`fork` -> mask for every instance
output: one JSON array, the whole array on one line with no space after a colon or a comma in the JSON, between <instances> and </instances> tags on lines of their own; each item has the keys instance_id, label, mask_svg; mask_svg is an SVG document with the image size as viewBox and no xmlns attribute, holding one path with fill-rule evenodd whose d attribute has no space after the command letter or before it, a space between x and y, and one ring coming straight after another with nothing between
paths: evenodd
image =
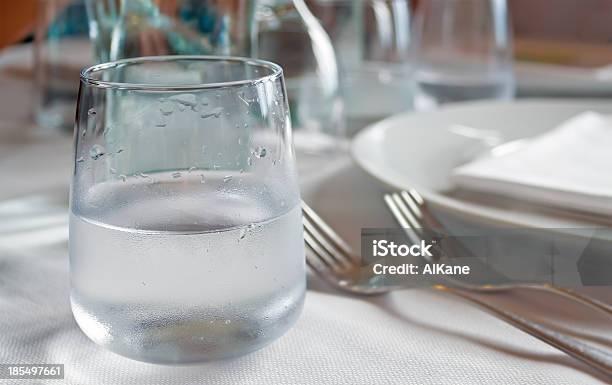
<instances>
[{"instance_id":1,"label":"fork","mask_svg":"<svg viewBox=\"0 0 612 385\"><path fill-rule=\"evenodd\" d=\"M407 288L400 286L389 286L381 285L376 276L366 273L368 269L364 269L361 265L361 259L353 253L350 247L333 229L321 219L315 211L302 201L301 203L303 216L304 237L308 250L306 254L306 261L310 268L319 275L327 282L338 289L356 295L372 295L383 294ZM468 294L463 290L444 285L434 285L435 289L453 294L468 301L509 324L554 347L574 358L602 372L608 376L612 376L612 355L600 349L584 343L572 337L480 300Z\"/></svg>"},{"instance_id":2,"label":"fork","mask_svg":"<svg viewBox=\"0 0 612 385\"><path fill-rule=\"evenodd\" d=\"M443 225L437 221L418 192L413 189L391 194L385 194L384 200L395 218L412 242L418 242L433 233L442 234L448 234ZM608 316L612 316L612 307L605 303L565 288L558 287L548 284L535 284L521 283L486 285L478 285L465 283L446 276L447 281L458 287L472 291L485 292L493 292L512 289L527 289L547 291L575 301L599 311ZM473 257L469 259L475 263L479 261L472 253L451 237L446 240L450 247L443 251L448 255L449 249L460 250L455 253L465 257ZM492 276L498 275L483 262L477 266ZM431 259L427 262L436 262Z\"/></svg>"}]
</instances>

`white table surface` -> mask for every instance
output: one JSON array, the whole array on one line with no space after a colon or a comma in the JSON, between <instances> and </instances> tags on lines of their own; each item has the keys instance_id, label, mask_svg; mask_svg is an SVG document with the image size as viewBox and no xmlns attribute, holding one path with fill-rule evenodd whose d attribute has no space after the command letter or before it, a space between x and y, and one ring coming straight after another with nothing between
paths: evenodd
<instances>
[{"instance_id":1,"label":"white table surface","mask_svg":"<svg viewBox=\"0 0 612 385\"><path fill-rule=\"evenodd\" d=\"M304 310L295 327L273 344L255 353L233 360L186 367L158 366L132 361L109 352L90 342L78 328L70 313L67 243L67 196L71 165L71 138L59 135L41 136L37 128L27 122L32 100L27 77L27 52L23 48L0 52L0 363L65 363L66 384L451 384L600 384L608 381L592 370L547 345L462 301L441 293L425 289L408 290L374 298L357 298L335 292L311 274ZM298 158L303 196L358 250L361 227L394 227L394 222L386 212L381 197L384 188L356 167L346 154L329 157L302 156ZM575 330L575 335L592 343L612 344L610 320L565 300L518 290L484 298L561 328ZM593 290L589 293L609 301L612 295L609 289Z\"/></svg>"}]
</instances>

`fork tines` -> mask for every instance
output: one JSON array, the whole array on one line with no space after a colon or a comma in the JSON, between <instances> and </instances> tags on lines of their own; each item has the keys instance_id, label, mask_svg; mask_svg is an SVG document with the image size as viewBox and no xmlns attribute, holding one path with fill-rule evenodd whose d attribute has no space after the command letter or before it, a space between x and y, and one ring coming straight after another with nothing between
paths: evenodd
<instances>
[{"instance_id":1,"label":"fork tines","mask_svg":"<svg viewBox=\"0 0 612 385\"><path fill-rule=\"evenodd\" d=\"M339 235L335 232L303 201L301 202L303 217L304 237L307 245L312 252L306 254L306 260L309 266L317 271L328 270L341 271L352 268L358 259L354 254L351 249L342 239Z\"/></svg>"}]
</instances>

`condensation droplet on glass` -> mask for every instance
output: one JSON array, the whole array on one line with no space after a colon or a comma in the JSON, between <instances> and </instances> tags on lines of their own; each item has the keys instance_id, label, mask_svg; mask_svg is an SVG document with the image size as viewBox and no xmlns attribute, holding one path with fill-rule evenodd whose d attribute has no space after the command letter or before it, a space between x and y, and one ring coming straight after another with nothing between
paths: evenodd
<instances>
[{"instance_id":1,"label":"condensation droplet on glass","mask_svg":"<svg viewBox=\"0 0 612 385\"><path fill-rule=\"evenodd\" d=\"M98 160L101 157L105 155L105 151L103 146L96 144L92 146L89 153L91 158L94 160Z\"/></svg>"},{"instance_id":2,"label":"condensation droplet on glass","mask_svg":"<svg viewBox=\"0 0 612 385\"><path fill-rule=\"evenodd\" d=\"M124 182L126 182L127 178L127 176L123 174L119 175L119 178Z\"/></svg>"},{"instance_id":3,"label":"condensation droplet on glass","mask_svg":"<svg viewBox=\"0 0 612 385\"><path fill-rule=\"evenodd\" d=\"M224 322L226 325L231 323L231 320L227 319L229 320L225 320L225 322Z\"/></svg>"},{"instance_id":4,"label":"condensation droplet on glass","mask_svg":"<svg viewBox=\"0 0 612 385\"><path fill-rule=\"evenodd\" d=\"M137 174L139 175L137 176L139 176L143 178L147 178L151 177L149 175L142 172L141 172Z\"/></svg>"},{"instance_id":5,"label":"condensation droplet on glass","mask_svg":"<svg viewBox=\"0 0 612 385\"><path fill-rule=\"evenodd\" d=\"M250 156L249 158L248 156L247 161L248 166L252 166L253 162L252 158Z\"/></svg>"},{"instance_id":6,"label":"condensation droplet on glass","mask_svg":"<svg viewBox=\"0 0 612 385\"><path fill-rule=\"evenodd\" d=\"M116 174L117 170L116 169L111 167L109 170L111 174Z\"/></svg>"},{"instance_id":7,"label":"condensation droplet on glass","mask_svg":"<svg viewBox=\"0 0 612 385\"><path fill-rule=\"evenodd\" d=\"M201 174L200 177L200 182L201 184L205 184L206 182L204 174Z\"/></svg>"},{"instance_id":8,"label":"condensation droplet on glass","mask_svg":"<svg viewBox=\"0 0 612 385\"><path fill-rule=\"evenodd\" d=\"M257 146L254 151L254 155L258 158L263 158L266 156L267 152L267 151L264 147L260 146Z\"/></svg>"},{"instance_id":9,"label":"condensation droplet on glass","mask_svg":"<svg viewBox=\"0 0 612 385\"><path fill-rule=\"evenodd\" d=\"M124 150L120 148L120 150L119 148L116 152L116 154L121 154Z\"/></svg>"},{"instance_id":10,"label":"condensation droplet on glass","mask_svg":"<svg viewBox=\"0 0 612 385\"><path fill-rule=\"evenodd\" d=\"M242 174L242 172L243 174L245 170L241 168L239 172Z\"/></svg>"},{"instance_id":11,"label":"condensation droplet on glass","mask_svg":"<svg viewBox=\"0 0 612 385\"><path fill-rule=\"evenodd\" d=\"M196 96L193 94L180 94L178 95L174 95L170 97L171 100L175 102L178 106L180 111L184 111L186 106L187 107L188 107L195 112L197 104Z\"/></svg>"},{"instance_id":12,"label":"condensation droplet on glass","mask_svg":"<svg viewBox=\"0 0 612 385\"><path fill-rule=\"evenodd\" d=\"M213 164L213 169L215 170L219 170L221 167L219 165L215 164Z\"/></svg>"},{"instance_id":13,"label":"condensation droplet on glass","mask_svg":"<svg viewBox=\"0 0 612 385\"><path fill-rule=\"evenodd\" d=\"M176 178L180 178L182 176L181 172L177 172L179 171L172 173L171 176L176 179Z\"/></svg>"},{"instance_id":14,"label":"condensation droplet on glass","mask_svg":"<svg viewBox=\"0 0 612 385\"><path fill-rule=\"evenodd\" d=\"M244 228L242 229L241 230L239 236L239 240L241 240L245 238L247 234L247 230L248 229Z\"/></svg>"},{"instance_id":15,"label":"condensation droplet on glass","mask_svg":"<svg viewBox=\"0 0 612 385\"><path fill-rule=\"evenodd\" d=\"M188 173L192 173L193 171L197 170L197 168L193 166L188 169Z\"/></svg>"},{"instance_id":16,"label":"condensation droplet on glass","mask_svg":"<svg viewBox=\"0 0 612 385\"><path fill-rule=\"evenodd\" d=\"M217 108L216 108L210 112L202 114L201 117L202 119L206 119L214 117L214 118L218 118L221 116L223 112L223 108L219 107Z\"/></svg>"},{"instance_id":17,"label":"condensation droplet on glass","mask_svg":"<svg viewBox=\"0 0 612 385\"><path fill-rule=\"evenodd\" d=\"M285 200L281 200L280 204L281 202L281 207L284 207L286 204Z\"/></svg>"},{"instance_id":18,"label":"condensation droplet on glass","mask_svg":"<svg viewBox=\"0 0 612 385\"><path fill-rule=\"evenodd\" d=\"M156 125L156 127L166 127L167 124L164 122L158 122Z\"/></svg>"},{"instance_id":19,"label":"condensation droplet on glass","mask_svg":"<svg viewBox=\"0 0 612 385\"><path fill-rule=\"evenodd\" d=\"M224 183L230 182L233 178L231 175L228 175L224 177L223 180Z\"/></svg>"},{"instance_id":20,"label":"condensation droplet on glass","mask_svg":"<svg viewBox=\"0 0 612 385\"><path fill-rule=\"evenodd\" d=\"M174 110L171 104L164 102L160 107L160 111L162 115L167 116L171 115L174 111Z\"/></svg>"},{"instance_id":21,"label":"condensation droplet on glass","mask_svg":"<svg viewBox=\"0 0 612 385\"><path fill-rule=\"evenodd\" d=\"M90 116L94 116L98 113L97 112L95 108L90 108L88 111L88 115Z\"/></svg>"},{"instance_id":22,"label":"condensation droplet on glass","mask_svg":"<svg viewBox=\"0 0 612 385\"><path fill-rule=\"evenodd\" d=\"M82 156L78 158L77 157L76 162L79 163L84 162L84 158Z\"/></svg>"}]
</instances>

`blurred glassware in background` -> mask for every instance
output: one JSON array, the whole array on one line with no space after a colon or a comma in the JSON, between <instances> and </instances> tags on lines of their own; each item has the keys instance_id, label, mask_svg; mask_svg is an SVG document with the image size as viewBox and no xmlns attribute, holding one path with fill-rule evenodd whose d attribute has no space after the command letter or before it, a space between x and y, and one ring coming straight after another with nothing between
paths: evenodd
<instances>
[{"instance_id":1,"label":"blurred glassware in background","mask_svg":"<svg viewBox=\"0 0 612 385\"><path fill-rule=\"evenodd\" d=\"M344 102L348 133L352 134L367 125L393 114L413 109L413 67L411 59L411 0L309 0L308 4L331 38L338 59L341 95Z\"/></svg>"},{"instance_id":2,"label":"blurred glassware in background","mask_svg":"<svg viewBox=\"0 0 612 385\"><path fill-rule=\"evenodd\" d=\"M98 63L106 62L110 60L110 48L112 36L112 31L119 17L119 11L120 7L119 0L85 0L86 5L89 29L89 34L93 47L95 56Z\"/></svg>"},{"instance_id":3,"label":"blurred glassware in background","mask_svg":"<svg viewBox=\"0 0 612 385\"><path fill-rule=\"evenodd\" d=\"M417 12L414 27L414 44L417 67L415 75L416 84L415 105L416 109L430 109L445 103L484 99L511 99L515 91L515 82L513 70L513 60L512 37L506 0L428 0L420 3Z\"/></svg>"},{"instance_id":4,"label":"blurred glassware in background","mask_svg":"<svg viewBox=\"0 0 612 385\"><path fill-rule=\"evenodd\" d=\"M34 79L37 96L34 113L36 123L45 130L41 133L50 133L58 130L67 131L72 131L74 120L78 87L78 78L80 69L94 63L91 52L90 43L87 35L88 27L83 0L38 0L35 31L34 54Z\"/></svg>"},{"instance_id":5,"label":"blurred glassware in background","mask_svg":"<svg viewBox=\"0 0 612 385\"><path fill-rule=\"evenodd\" d=\"M35 81L38 97L35 113L35 122L45 128L60 128L64 131L71 131L74 123L75 105L78 89L75 85L80 69L93 64L127 57L182 54L235 55L250 56L254 7L254 0L177 0L173 1L151 0L38 0L35 34Z\"/></svg>"},{"instance_id":6,"label":"blurred glassware in background","mask_svg":"<svg viewBox=\"0 0 612 385\"><path fill-rule=\"evenodd\" d=\"M333 46L328 34L303 0L259 0L256 16L254 56L281 64L284 71L294 133L295 145L299 150L317 152L335 149L344 137L344 118L342 101L340 97L338 65Z\"/></svg>"},{"instance_id":7,"label":"blurred glassware in background","mask_svg":"<svg viewBox=\"0 0 612 385\"><path fill-rule=\"evenodd\" d=\"M87 7L90 24L90 34L99 62L142 56L167 55L229 55L250 56L251 52L252 25L255 0L175 0L171 1L155 0L87 0Z\"/></svg>"}]
</instances>

